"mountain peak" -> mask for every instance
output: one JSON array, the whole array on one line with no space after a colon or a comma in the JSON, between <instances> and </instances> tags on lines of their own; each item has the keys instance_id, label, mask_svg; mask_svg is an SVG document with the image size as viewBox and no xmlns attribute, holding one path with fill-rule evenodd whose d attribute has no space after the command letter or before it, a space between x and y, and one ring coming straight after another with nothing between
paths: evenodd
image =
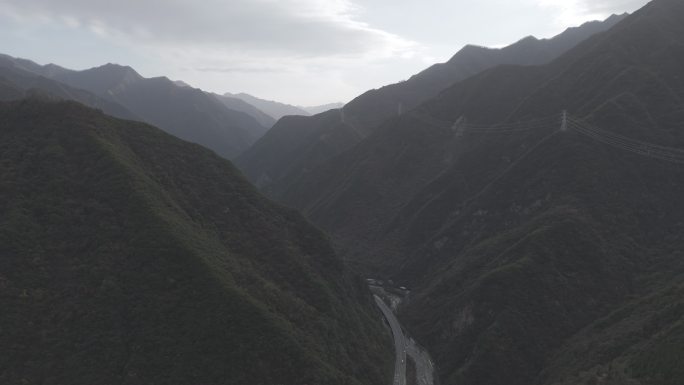
<instances>
[{"instance_id":1,"label":"mountain peak","mask_svg":"<svg viewBox=\"0 0 684 385\"><path fill-rule=\"evenodd\" d=\"M113 75L118 75L124 78L133 78L138 80L144 78L139 74L131 67L118 64L114 63L107 63L107 64L97 67L90 69L101 73L109 73Z\"/></svg>"},{"instance_id":2,"label":"mountain peak","mask_svg":"<svg viewBox=\"0 0 684 385\"><path fill-rule=\"evenodd\" d=\"M532 35L529 35L519 40L517 43L523 43L538 42L539 40L539 39Z\"/></svg>"},{"instance_id":3,"label":"mountain peak","mask_svg":"<svg viewBox=\"0 0 684 385\"><path fill-rule=\"evenodd\" d=\"M70 71L53 77L57 80L64 82L78 88L84 89L97 94L104 94L115 93L122 88L136 82L145 79L129 66L124 66L112 63L107 64L82 71Z\"/></svg>"},{"instance_id":4,"label":"mountain peak","mask_svg":"<svg viewBox=\"0 0 684 385\"><path fill-rule=\"evenodd\" d=\"M629 13L625 12L621 14L613 14L606 19L605 21L609 21L621 20L629 16Z\"/></svg>"}]
</instances>

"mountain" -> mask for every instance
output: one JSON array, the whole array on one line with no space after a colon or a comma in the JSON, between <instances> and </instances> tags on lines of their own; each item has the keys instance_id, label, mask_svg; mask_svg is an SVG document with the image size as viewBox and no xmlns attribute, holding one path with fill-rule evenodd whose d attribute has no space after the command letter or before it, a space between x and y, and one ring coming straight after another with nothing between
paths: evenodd
<instances>
[{"instance_id":1,"label":"mountain","mask_svg":"<svg viewBox=\"0 0 684 385\"><path fill-rule=\"evenodd\" d=\"M276 122L274 118L248 103L240 99L223 95L211 94L215 97L227 107L232 110L243 112L253 117L259 124L269 130Z\"/></svg>"},{"instance_id":2,"label":"mountain","mask_svg":"<svg viewBox=\"0 0 684 385\"><path fill-rule=\"evenodd\" d=\"M296 115L307 116L310 114L300 107L290 105L273 101L261 99L245 93L240 93L236 94L226 93L224 96L240 99L262 111L269 115L277 121L286 116Z\"/></svg>"},{"instance_id":3,"label":"mountain","mask_svg":"<svg viewBox=\"0 0 684 385\"><path fill-rule=\"evenodd\" d=\"M306 173L309 165L317 165L330 158L332 154L338 154L362 140L362 135L356 132L352 126L340 121L341 110L331 110L311 117L301 116L287 116L280 119L272 129L239 157L235 161L248 178L266 195L277 197L274 187L283 184L294 183L299 174Z\"/></svg>"},{"instance_id":4,"label":"mountain","mask_svg":"<svg viewBox=\"0 0 684 385\"><path fill-rule=\"evenodd\" d=\"M344 103L329 103L331 104L327 104L318 106L309 106L311 107L302 106L298 107L305 111L310 115L314 115L325 112L330 110L337 109L344 107Z\"/></svg>"},{"instance_id":5,"label":"mountain","mask_svg":"<svg viewBox=\"0 0 684 385\"><path fill-rule=\"evenodd\" d=\"M492 49L467 45L446 63L435 65L403 82L367 92L345 105L334 120L330 119L331 114L327 113L323 116L313 116L307 120L295 118L281 120L259 141L237 159L236 163L251 180L272 197L279 198L292 181L296 180L324 161L350 148L384 122L436 96L441 91L458 82L485 70L499 65L510 64L530 65L547 63L593 34L609 29L627 15L613 16L602 22L589 22L577 28L572 28L551 39L540 40L529 37L503 49ZM274 138L289 137L288 141L283 142ZM336 138L340 138L340 142L334 142ZM302 154L312 154L308 158Z\"/></svg>"},{"instance_id":6,"label":"mountain","mask_svg":"<svg viewBox=\"0 0 684 385\"><path fill-rule=\"evenodd\" d=\"M130 67L111 64L82 71L73 71L51 64L43 66L28 60L15 58L0 54L0 75L24 91L22 95L31 90L36 90L62 99L73 100L102 110L111 115L122 118L143 121L153 124L176 136L208 147L227 158L235 157L251 145L268 130L273 120L251 106L235 101L219 100L215 96L181 83L171 81L165 77L146 79Z\"/></svg>"},{"instance_id":7,"label":"mountain","mask_svg":"<svg viewBox=\"0 0 684 385\"><path fill-rule=\"evenodd\" d=\"M4 78L0 77L0 101L14 100L22 98L24 94L20 89Z\"/></svg>"},{"instance_id":8,"label":"mountain","mask_svg":"<svg viewBox=\"0 0 684 385\"><path fill-rule=\"evenodd\" d=\"M56 74L53 79L77 88L86 90L121 104L145 121L158 127L182 139L200 144L213 150L223 157L232 158L238 155L256 141L267 129L246 113L230 109L222 102L198 89L179 85L165 77L145 78L129 67L112 64L81 71L69 71Z\"/></svg>"},{"instance_id":9,"label":"mountain","mask_svg":"<svg viewBox=\"0 0 684 385\"><path fill-rule=\"evenodd\" d=\"M345 110L348 119L353 119L361 131L367 132L391 117L397 115L398 109L406 111L437 95L441 91L458 82L490 68L502 65L540 65L551 61L591 36L611 28L628 15L614 15L602 22L596 21L586 23L581 26L569 29L550 39L539 39L529 36L507 47L496 49L470 45L466 46L453 56L448 62L434 65L404 82L391 85L365 93L346 105Z\"/></svg>"},{"instance_id":10,"label":"mountain","mask_svg":"<svg viewBox=\"0 0 684 385\"><path fill-rule=\"evenodd\" d=\"M192 88L192 86L185 82L181 80L177 80L173 82L178 86L183 87Z\"/></svg>"},{"instance_id":11,"label":"mountain","mask_svg":"<svg viewBox=\"0 0 684 385\"><path fill-rule=\"evenodd\" d=\"M198 145L184 142L146 124L115 119L73 102L51 102L34 99L0 103L0 263L0 344L5 352L0 357L0 382L8 384L248 384L377 384L389 382L392 356L389 336L363 282L348 272L337 258L324 236L294 211L283 208L261 197L230 163Z\"/></svg>"},{"instance_id":12,"label":"mountain","mask_svg":"<svg viewBox=\"0 0 684 385\"><path fill-rule=\"evenodd\" d=\"M678 359L684 352L683 258L684 195L684 113L681 106L684 98L684 3L676 0L655 0L608 31L592 36L545 66L497 66L457 83L421 105L384 123L356 145L291 180L280 193L281 201L300 210L332 236L343 256L360 271L388 278L412 289L399 314L408 329L431 353L443 384L529 385L586 384L679 384L684 378ZM564 109L570 116L562 125L561 113Z\"/></svg>"},{"instance_id":13,"label":"mountain","mask_svg":"<svg viewBox=\"0 0 684 385\"><path fill-rule=\"evenodd\" d=\"M218 99L228 108L232 110L243 112L253 117L259 124L269 130L275 123L275 119L253 106L240 99L212 93L209 94ZM178 80L173 82L178 86L186 88L194 88L190 85L182 81Z\"/></svg>"},{"instance_id":14,"label":"mountain","mask_svg":"<svg viewBox=\"0 0 684 385\"><path fill-rule=\"evenodd\" d=\"M245 93L241 93L235 94L227 93L223 96L230 98L241 100L271 116L276 121L286 116L309 116L325 112L332 109L338 109L344 106L344 103L333 103L315 106L295 106L268 100L261 99Z\"/></svg>"},{"instance_id":15,"label":"mountain","mask_svg":"<svg viewBox=\"0 0 684 385\"><path fill-rule=\"evenodd\" d=\"M60 73L66 72L69 70L54 64L40 65L27 59L15 58L5 54L0 54L0 61L3 67L8 67L17 69L48 78Z\"/></svg>"},{"instance_id":16,"label":"mountain","mask_svg":"<svg viewBox=\"0 0 684 385\"><path fill-rule=\"evenodd\" d=\"M0 94L0 100L16 100L30 94L38 93L65 100L74 100L91 107L100 109L111 115L125 119L138 119L134 113L117 103L84 90L71 87L67 85L50 79L45 76L61 73L66 70L54 65L41 66L28 60L13 58L9 56L0 54L0 79L3 79L7 87L14 91Z\"/></svg>"},{"instance_id":17,"label":"mountain","mask_svg":"<svg viewBox=\"0 0 684 385\"><path fill-rule=\"evenodd\" d=\"M129 66L122 66L109 63L103 66L82 71L67 71L59 73L52 78L76 88L87 90L98 95L103 95L111 97L123 91L128 87L145 79Z\"/></svg>"}]
</instances>

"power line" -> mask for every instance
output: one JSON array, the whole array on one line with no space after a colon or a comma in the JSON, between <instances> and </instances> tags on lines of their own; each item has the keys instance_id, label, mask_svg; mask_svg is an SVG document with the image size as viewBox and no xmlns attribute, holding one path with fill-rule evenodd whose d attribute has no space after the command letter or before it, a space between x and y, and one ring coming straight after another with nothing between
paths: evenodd
<instances>
[{"instance_id":1,"label":"power line","mask_svg":"<svg viewBox=\"0 0 684 385\"><path fill-rule=\"evenodd\" d=\"M684 150L676 148L658 145L642 141L598 128L575 118L569 117L568 120L570 127L577 132L597 141L620 149L640 155L673 163L684 164Z\"/></svg>"},{"instance_id":2,"label":"power line","mask_svg":"<svg viewBox=\"0 0 684 385\"><path fill-rule=\"evenodd\" d=\"M454 122L445 121L423 113L418 110L414 110L411 115L415 119L438 128L454 130L459 137L468 134L511 134L553 127L557 127L559 131L566 131L570 129L599 142L636 154L673 163L684 164L684 149L663 146L638 140L599 128L570 115L564 110L559 119L558 115L550 116L524 121L502 123L490 125L468 123L465 117L461 117Z\"/></svg>"},{"instance_id":3,"label":"power line","mask_svg":"<svg viewBox=\"0 0 684 385\"><path fill-rule=\"evenodd\" d=\"M415 109L411 115L415 119L432 126L444 129L450 129L457 132L460 135L467 133L480 134L502 134L528 131L548 127L559 123L557 116L550 116L532 120L504 123L489 125L468 123L464 117L461 117L454 122L442 120L428 114L422 113Z\"/></svg>"}]
</instances>

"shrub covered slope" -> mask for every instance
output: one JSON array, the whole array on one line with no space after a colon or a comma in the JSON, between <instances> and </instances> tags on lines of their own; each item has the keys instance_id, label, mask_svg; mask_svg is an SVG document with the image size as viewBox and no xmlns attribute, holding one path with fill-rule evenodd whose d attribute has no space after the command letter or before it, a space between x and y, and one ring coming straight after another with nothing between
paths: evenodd
<instances>
[{"instance_id":1,"label":"shrub covered slope","mask_svg":"<svg viewBox=\"0 0 684 385\"><path fill-rule=\"evenodd\" d=\"M23 101L0 104L0 307L0 347L0 384L378 384L386 382L391 371L391 342L360 280L347 273L329 246L326 238L297 214L267 201L225 160L199 146L182 141L144 124L118 120L72 102Z\"/></svg>"}]
</instances>

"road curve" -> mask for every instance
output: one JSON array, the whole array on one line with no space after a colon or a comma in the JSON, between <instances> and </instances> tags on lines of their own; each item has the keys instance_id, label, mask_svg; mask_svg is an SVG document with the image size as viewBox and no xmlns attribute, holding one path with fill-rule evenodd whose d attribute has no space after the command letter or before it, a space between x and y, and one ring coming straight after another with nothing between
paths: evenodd
<instances>
[{"instance_id":1,"label":"road curve","mask_svg":"<svg viewBox=\"0 0 684 385\"><path fill-rule=\"evenodd\" d=\"M408 337L407 341L406 350L408 357L412 358L416 366L416 379L418 385L434 385L434 367L428 353L422 348L412 339Z\"/></svg>"},{"instance_id":2,"label":"road curve","mask_svg":"<svg viewBox=\"0 0 684 385\"><path fill-rule=\"evenodd\" d=\"M374 295L375 300L389 324L394 338L396 356L394 378L393 385L406 385L406 341L400 324L393 313L380 297Z\"/></svg>"}]
</instances>

